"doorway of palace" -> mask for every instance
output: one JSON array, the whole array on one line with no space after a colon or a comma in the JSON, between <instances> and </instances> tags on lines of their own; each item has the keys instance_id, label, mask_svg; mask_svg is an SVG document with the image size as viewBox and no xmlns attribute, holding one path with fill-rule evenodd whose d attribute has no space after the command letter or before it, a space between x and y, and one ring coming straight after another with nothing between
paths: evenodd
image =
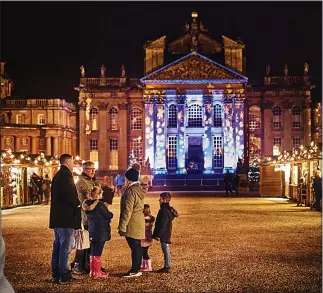
<instances>
[{"instance_id":1,"label":"doorway of palace","mask_svg":"<svg viewBox=\"0 0 323 293\"><path fill-rule=\"evenodd\" d=\"M204 169L204 155L203 150L202 137L200 136L190 136L188 139L188 154L187 158L186 167L188 173L202 173Z\"/></svg>"}]
</instances>

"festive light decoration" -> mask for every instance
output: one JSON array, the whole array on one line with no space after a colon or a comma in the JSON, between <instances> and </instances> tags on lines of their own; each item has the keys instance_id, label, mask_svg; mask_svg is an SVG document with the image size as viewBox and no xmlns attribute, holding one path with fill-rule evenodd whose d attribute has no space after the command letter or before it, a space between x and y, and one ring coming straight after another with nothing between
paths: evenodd
<instances>
[{"instance_id":1,"label":"festive light decoration","mask_svg":"<svg viewBox=\"0 0 323 293\"><path fill-rule=\"evenodd\" d=\"M184 120L184 104L178 104L177 107L178 107L177 122L178 131L177 148L177 168L180 170L179 173L184 173L186 172L185 167L185 142L184 137L185 133Z\"/></svg>"},{"instance_id":2,"label":"festive light decoration","mask_svg":"<svg viewBox=\"0 0 323 293\"><path fill-rule=\"evenodd\" d=\"M212 169L212 153L213 149L212 134L212 124L213 126L211 107L211 103L205 103L205 115L204 113L205 128L204 126L205 134L203 140L204 161L204 165L205 173L210 173Z\"/></svg>"},{"instance_id":3,"label":"festive light decoration","mask_svg":"<svg viewBox=\"0 0 323 293\"><path fill-rule=\"evenodd\" d=\"M156 161L155 166L156 164L156 169L161 169L166 170L166 139L164 131L165 127L165 106L163 105L157 105L157 112L156 133Z\"/></svg>"},{"instance_id":4,"label":"festive light decoration","mask_svg":"<svg viewBox=\"0 0 323 293\"><path fill-rule=\"evenodd\" d=\"M154 131L154 104L145 104L145 112L146 116L145 121L145 145L146 149L145 154L146 158L148 158L152 166L155 166L154 145L155 134Z\"/></svg>"},{"instance_id":5,"label":"festive light decoration","mask_svg":"<svg viewBox=\"0 0 323 293\"><path fill-rule=\"evenodd\" d=\"M248 174L248 178L250 182L259 182L260 174L259 162L257 157L255 156L252 161L249 170Z\"/></svg>"},{"instance_id":6,"label":"festive light decoration","mask_svg":"<svg viewBox=\"0 0 323 293\"><path fill-rule=\"evenodd\" d=\"M300 161L307 160L321 160L322 158L322 151L321 147L317 146L312 140L310 146L301 146L298 148L294 148L291 152L285 151L277 156L268 156L262 157L259 161L262 165L275 164L284 164L284 163Z\"/></svg>"}]
</instances>

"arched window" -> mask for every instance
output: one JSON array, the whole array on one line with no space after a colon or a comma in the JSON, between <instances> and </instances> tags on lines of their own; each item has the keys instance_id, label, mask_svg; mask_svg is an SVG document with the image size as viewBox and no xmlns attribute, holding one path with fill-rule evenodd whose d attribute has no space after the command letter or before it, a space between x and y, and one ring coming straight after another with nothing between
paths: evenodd
<instances>
[{"instance_id":1,"label":"arched window","mask_svg":"<svg viewBox=\"0 0 323 293\"><path fill-rule=\"evenodd\" d=\"M110 120L109 119L110 123L110 129L113 130L117 130L118 128L118 110L114 107L112 107L109 112Z\"/></svg>"},{"instance_id":2,"label":"arched window","mask_svg":"<svg viewBox=\"0 0 323 293\"><path fill-rule=\"evenodd\" d=\"M277 106L276 105L273 109L273 127L274 129L278 129L282 127L281 109L281 108Z\"/></svg>"},{"instance_id":3,"label":"arched window","mask_svg":"<svg viewBox=\"0 0 323 293\"><path fill-rule=\"evenodd\" d=\"M176 128L177 126L177 109L176 105L170 105L168 109L168 127L171 128Z\"/></svg>"},{"instance_id":4,"label":"arched window","mask_svg":"<svg viewBox=\"0 0 323 293\"><path fill-rule=\"evenodd\" d=\"M96 108L91 108L90 111L90 120L91 130L98 130L98 109Z\"/></svg>"},{"instance_id":5,"label":"arched window","mask_svg":"<svg viewBox=\"0 0 323 293\"><path fill-rule=\"evenodd\" d=\"M292 109L292 124L293 128L300 128L301 126L301 108L298 106L294 106Z\"/></svg>"},{"instance_id":6,"label":"arched window","mask_svg":"<svg viewBox=\"0 0 323 293\"><path fill-rule=\"evenodd\" d=\"M222 127L222 106L218 104L217 103L214 107L214 127Z\"/></svg>"},{"instance_id":7,"label":"arched window","mask_svg":"<svg viewBox=\"0 0 323 293\"><path fill-rule=\"evenodd\" d=\"M203 118L202 111L202 107L196 104L192 104L194 105L189 106L188 110L188 127L202 127L202 116Z\"/></svg>"},{"instance_id":8,"label":"arched window","mask_svg":"<svg viewBox=\"0 0 323 293\"><path fill-rule=\"evenodd\" d=\"M132 108L130 113L131 129L132 130L141 130L142 128L142 110L139 108Z\"/></svg>"},{"instance_id":9,"label":"arched window","mask_svg":"<svg viewBox=\"0 0 323 293\"><path fill-rule=\"evenodd\" d=\"M249 130L253 130L260 129L261 127L261 112L260 107L256 106L253 106L249 108Z\"/></svg>"},{"instance_id":10,"label":"arched window","mask_svg":"<svg viewBox=\"0 0 323 293\"><path fill-rule=\"evenodd\" d=\"M39 114L38 117L38 125L45 125L46 124L45 115L46 114Z\"/></svg>"}]
</instances>

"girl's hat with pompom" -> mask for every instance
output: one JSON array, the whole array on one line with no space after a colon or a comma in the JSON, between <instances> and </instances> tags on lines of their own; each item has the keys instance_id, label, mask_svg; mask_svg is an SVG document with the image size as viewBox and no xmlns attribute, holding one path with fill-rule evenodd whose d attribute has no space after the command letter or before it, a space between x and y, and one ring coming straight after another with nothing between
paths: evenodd
<instances>
[{"instance_id":1,"label":"girl's hat with pompom","mask_svg":"<svg viewBox=\"0 0 323 293\"><path fill-rule=\"evenodd\" d=\"M138 163L133 163L133 165L125 172L125 176L129 181L133 181L134 182L139 181L141 165Z\"/></svg>"}]
</instances>

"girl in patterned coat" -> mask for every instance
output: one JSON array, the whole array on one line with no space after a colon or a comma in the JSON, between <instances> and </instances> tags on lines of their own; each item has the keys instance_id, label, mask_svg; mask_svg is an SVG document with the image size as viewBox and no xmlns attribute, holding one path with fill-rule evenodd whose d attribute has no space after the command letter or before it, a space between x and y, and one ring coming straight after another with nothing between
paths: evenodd
<instances>
[{"instance_id":1,"label":"girl in patterned coat","mask_svg":"<svg viewBox=\"0 0 323 293\"><path fill-rule=\"evenodd\" d=\"M144 204L144 211L143 211L145 219L145 239L141 240L141 244L143 255L142 261L141 264L141 271L152 271L152 267L151 260L149 257L148 252L149 247L151 246L153 242L152 235L152 230L155 219L151 214L150 206L148 204Z\"/></svg>"}]
</instances>

